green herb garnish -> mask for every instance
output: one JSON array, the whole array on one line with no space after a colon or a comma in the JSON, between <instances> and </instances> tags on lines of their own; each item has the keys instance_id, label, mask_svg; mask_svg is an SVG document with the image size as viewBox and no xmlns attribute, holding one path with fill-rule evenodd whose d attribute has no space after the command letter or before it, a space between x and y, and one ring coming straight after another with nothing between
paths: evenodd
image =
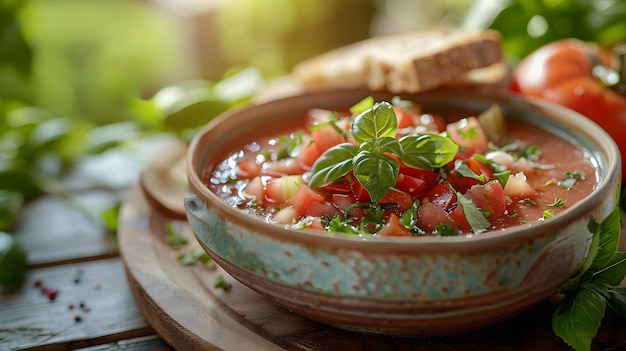
<instances>
[{"instance_id":1,"label":"green herb garnish","mask_svg":"<svg viewBox=\"0 0 626 351\"><path fill-rule=\"evenodd\" d=\"M188 243L188 239L181 235L174 227L172 222L167 223L167 242L174 247L174 248L179 249L186 245Z\"/></svg>"},{"instance_id":2,"label":"green herb garnish","mask_svg":"<svg viewBox=\"0 0 626 351\"><path fill-rule=\"evenodd\" d=\"M563 173L566 178L562 181L558 182L558 184L561 188L565 189L569 189L573 187L575 183L579 180L583 180L585 179L584 174L580 171L567 171Z\"/></svg>"},{"instance_id":3,"label":"green herb garnish","mask_svg":"<svg viewBox=\"0 0 626 351\"><path fill-rule=\"evenodd\" d=\"M616 208L600 225L592 219L588 224L588 228L593 235L592 242L587 259L583 264L582 272L564 284L559 291L566 295L559 305L553 316L552 323L553 331L568 344L576 350L589 350L593 339L596 335L604 315L607 305L619 314L626 317L626 289L616 288L621 282L626 274L626 253L616 251L621 232L620 209Z\"/></svg>"},{"instance_id":4,"label":"green herb garnish","mask_svg":"<svg viewBox=\"0 0 626 351\"><path fill-rule=\"evenodd\" d=\"M197 262L200 261L205 264L209 263L211 260L210 256L201 248L197 248L190 251L178 257L178 261L183 265L193 265Z\"/></svg>"},{"instance_id":5,"label":"green herb garnish","mask_svg":"<svg viewBox=\"0 0 626 351\"><path fill-rule=\"evenodd\" d=\"M229 291L232 287L232 285L228 282L226 281L222 275L221 275L217 277L214 283L214 288L218 289L222 289L226 291Z\"/></svg>"},{"instance_id":6,"label":"green herb garnish","mask_svg":"<svg viewBox=\"0 0 626 351\"><path fill-rule=\"evenodd\" d=\"M331 148L321 155L312 167L309 187L314 188L327 185L353 171L355 177L369 194L372 202L377 203L388 193L395 184L399 171L399 163L389 155L396 157L409 167L424 169L439 169L451 161L458 150L458 146L449 137L433 134L421 134L405 136L399 140L395 139L397 128L397 118L391 104L387 102L379 102L359 113L352 122L351 131L353 137L357 144L343 143Z\"/></svg>"},{"instance_id":7,"label":"green herb garnish","mask_svg":"<svg viewBox=\"0 0 626 351\"><path fill-rule=\"evenodd\" d=\"M553 203L546 205L549 207L564 207L565 205L565 201L559 198L556 198Z\"/></svg>"}]
</instances>

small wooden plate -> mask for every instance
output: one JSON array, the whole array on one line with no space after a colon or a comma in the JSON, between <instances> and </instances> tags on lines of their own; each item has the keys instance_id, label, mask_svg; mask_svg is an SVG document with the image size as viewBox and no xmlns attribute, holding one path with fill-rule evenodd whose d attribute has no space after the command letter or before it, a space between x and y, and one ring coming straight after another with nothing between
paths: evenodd
<instances>
[{"instance_id":1,"label":"small wooden plate","mask_svg":"<svg viewBox=\"0 0 626 351\"><path fill-rule=\"evenodd\" d=\"M200 248L186 221L169 217L162 212L154 209L138 185L131 189L121 208L118 236L121 256L124 262L130 286L141 311L155 330L174 348L182 350L222 349L231 350L341 350L382 349L387 350L408 349L431 350L570 350L550 331L550 319L555 306L552 302L547 301L511 320L496 326L468 334L428 339L412 339L358 334L337 329L305 319L274 304L238 282L213 263L206 264L199 262L185 267L177 257ZM170 230L189 239L188 244L178 250L167 241ZM232 286L228 291L214 286L220 276Z\"/></svg>"}]
</instances>

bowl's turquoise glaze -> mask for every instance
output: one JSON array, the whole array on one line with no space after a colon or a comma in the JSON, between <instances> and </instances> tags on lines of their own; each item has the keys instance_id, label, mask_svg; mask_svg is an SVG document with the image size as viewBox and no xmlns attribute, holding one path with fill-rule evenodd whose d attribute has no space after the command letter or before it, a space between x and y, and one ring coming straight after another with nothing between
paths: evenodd
<instances>
[{"instance_id":1,"label":"bowl's turquoise glaze","mask_svg":"<svg viewBox=\"0 0 626 351\"><path fill-rule=\"evenodd\" d=\"M379 99L389 99L386 94L361 91L337 91L301 95L229 112L210 123L193 139L188 152L188 176L191 190L185 201L189 222L200 243L215 261L241 282L286 308L309 318L345 329L376 333L411 336L428 336L462 332L495 323L509 317L554 294L563 283L580 269L588 253L592 235L587 227L590 221L602 222L618 205L621 162L617 147L607 134L592 122L570 110L537 101L522 100L512 97L488 97L453 91L407 96L431 110L483 110L495 103L500 104L507 118L522 118L554 132L587 150L597 165L597 189L582 201L549 220L470 237L450 237L376 238L367 240L339 234L334 236L311 232L295 232L251 217L225 204L202 184L203 176L229 152L261 134L276 132L294 127L300 123L296 118L312 107L335 109L348 107L369 94Z\"/></svg>"}]
</instances>

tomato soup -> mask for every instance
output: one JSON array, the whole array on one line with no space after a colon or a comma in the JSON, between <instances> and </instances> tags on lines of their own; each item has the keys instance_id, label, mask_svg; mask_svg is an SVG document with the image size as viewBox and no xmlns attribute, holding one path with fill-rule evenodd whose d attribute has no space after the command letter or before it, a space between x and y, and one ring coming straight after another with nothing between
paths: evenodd
<instances>
[{"instance_id":1,"label":"tomato soup","mask_svg":"<svg viewBox=\"0 0 626 351\"><path fill-rule=\"evenodd\" d=\"M451 123L411 102L398 99L376 102L369 97L347 111L338 112L312 108L305 117L302 128L280 135L266 137L242 146L241 150L227 157L216 169L206 176L205 183L225 202L265 221L297 230L306 229L369 236L474 235L534 222L549 220L591 193L596 185L596 171L589 155L581 148L545 130L519 120L504 118L497 107L481 113L457 115Z\"/></svg>"}]
</instances>

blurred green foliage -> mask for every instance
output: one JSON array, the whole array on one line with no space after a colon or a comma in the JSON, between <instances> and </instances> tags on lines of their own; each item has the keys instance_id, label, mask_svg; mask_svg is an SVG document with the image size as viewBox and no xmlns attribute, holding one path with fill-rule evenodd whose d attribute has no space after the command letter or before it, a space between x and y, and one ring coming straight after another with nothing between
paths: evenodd
<instances>
[{"instance_id":1,"label":"blurred green foliage","mask_svg":"<svg viewBox=\"0 0 626 351\"><path fill-rule=\"evenodd\" d=\"M626 0L517 0L509 2L497 15L489 26L502 34L504 50L513 64L534 50L550 42L569 37L589 41L597 42L607 47L620 43L626 42Z\"/></svg>"},{"instance_id":2,"label":"blurred green foliage","mask_svg":"<svg viewBox=\"0 0 626 351\"><path fill-rule=\"evenodd\" d=\"M25 202L44 192L59 191L56 179L78 159L151 134L169 132L188 140L199 127L222 111L246 102L262 85L264 80L288 73L294 64L312 55L369 37L372 22L418 27L426 25L424 17L438 17L430 13L455 14L456 22L461 11L451 12L451 5L468 9L469 0L435 2L411 0L320 0L315 2L296 0L243 0L220 2L219 9L186 17L148 1L132 0L6 0L0 2L0 230L10 229L13 219ZM520 0L508 2L488 26L502 32L504 49L511 58L519 58L547 42L564 37L576 37L608 45L626 38L626 0ZM424 6L441 6L440 11L427 11ZM385 21L380 21L381 12L387 16ZM172 0L170 6L177 7L178 3ZM255 67L236 70L232 67Z\"/></svg>"}]
</instances>

